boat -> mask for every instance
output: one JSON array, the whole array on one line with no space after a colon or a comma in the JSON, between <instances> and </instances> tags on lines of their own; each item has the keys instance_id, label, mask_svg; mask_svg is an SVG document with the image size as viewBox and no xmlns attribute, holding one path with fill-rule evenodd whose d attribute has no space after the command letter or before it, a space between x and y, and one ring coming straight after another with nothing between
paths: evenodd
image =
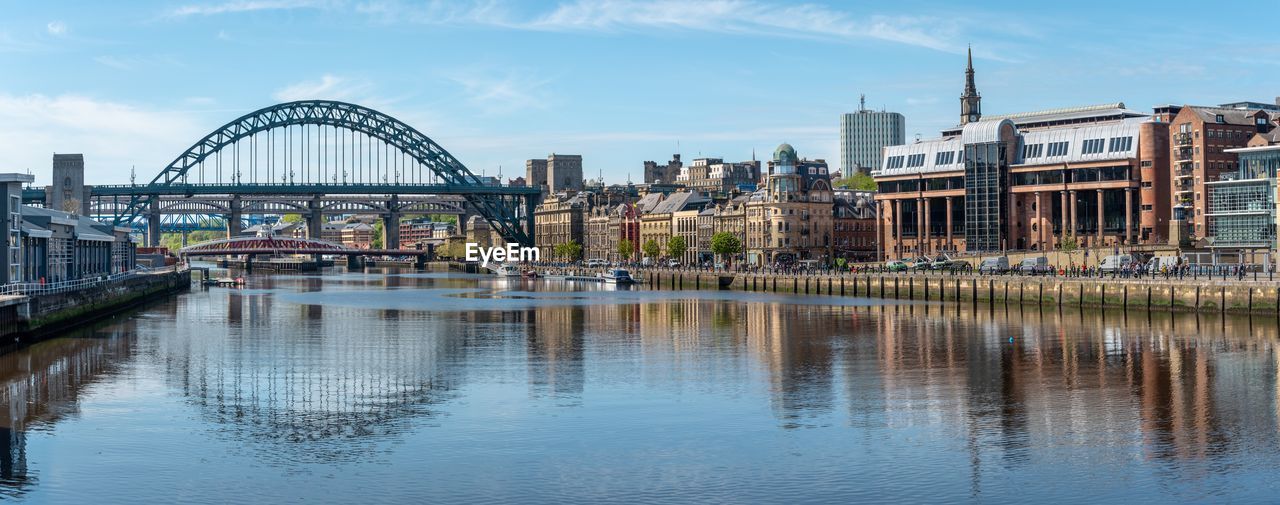
<instances>
[{"instance_id":1,"label":"boat","mask_svg":"<svg viewBox=\"0 0 1280 505\"><path fill-rule=\"evenodd\" d=\"M530 269L523 272L523 276L528 279L537 279L542 276L536 270Z\"/></svg>"},{"instance_id":2,"label":"boat","mask_svg":"<svg viewBox=\"0 0 1280 505\"><path fill-rule=\"evenodd\" d=\"M496 267L490 267L494 274L500 277L523 277L523 272L516 264L501 264Z\"/></svg>"},{"instance_id":3,"label":"boat","mask_svg":"<svg viewBox=\"0 0 1280 505\"><path fill-rule=\"evenodd\" d=\"M614 284L632 284L636 283L636 279L632 278L628 270L624 269L613 269L607 272L600 273L599 276L605 283Z\"/></svg>"}]
</instances>

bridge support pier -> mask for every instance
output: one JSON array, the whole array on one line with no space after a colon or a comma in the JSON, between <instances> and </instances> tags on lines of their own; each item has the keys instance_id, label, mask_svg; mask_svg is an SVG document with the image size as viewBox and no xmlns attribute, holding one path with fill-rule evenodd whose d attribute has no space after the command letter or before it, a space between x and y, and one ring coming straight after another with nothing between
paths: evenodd
<instances>
[{"instance_id":1,"label":"bridge support pier","mask_svg":"<svg viewBox=\"0 0 1280 505\"><path fill-rule=\"evenodd\" d=\"M161 216L159 206L159 197L156 195L152 195L149 205L147 224L147 242L149 247L159 247L161 242L162 235L161 224Z\"/></svg>"},{"instance_id":2,"label":"bridge support pier","mask_svg":"<svg viewBox=\"0 0 1280 505\"><path fill-rule=\"evenodd\" d=\"M400 216L398 198L393 196L391 200L387 203L388 213L384 218L383 235L383 249L394 250L400 249Z\"/></svg>"},{"instance_id":3,"label":"bridge support pier","mask_svg":"<svg viewBox=\"0 0 1280 505\"><path fill-rule=\"evenodd\" d=\"M227 233L227 238L233 238L240 235L242 231L242 204L239 196L233 196L230 201L230 211L227 215L226 221Z\"/></svg>"},{"instance_id":4,"label":"bridge support pier","mask_svg":"<svg viewBox=\"0 0 1280 505\"><path fill-rule=\"evenodd\" d=\"M321 205L320 196L317 195L308 202L307 231L307 237L314 240L322 240L323 226L324 222Z\"/></svg>"}]
</instances>

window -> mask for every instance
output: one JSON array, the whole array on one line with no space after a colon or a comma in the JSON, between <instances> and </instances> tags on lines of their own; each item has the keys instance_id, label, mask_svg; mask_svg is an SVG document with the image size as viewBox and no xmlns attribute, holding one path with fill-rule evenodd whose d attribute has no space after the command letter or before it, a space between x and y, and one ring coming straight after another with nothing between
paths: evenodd
<instances>
[{"instance_id":1,"label":"window","mask_svg":"<svg viewBox=\"0 0 1280 505\"><path fill-rule=\"evenodd\" d=\"M1053 142L1048 144L1048 157L1065 156L1069 148L1069 142Z\"/></svg>"},{"instance_id":2,"label":"window","mask_svg":"<svg viewBox=\"0 0 1280 505\"><path fill-rule=\"evenodd\" d=\"M1125 137L1114 137L1109 140L1108 152L1120 152L1129 151L1132 147L1132 141L1133 139L1130 135Z\"/></svg>"},{"instance_id":3,"label":"window","mask_svg":"<svg viewBox=\"0 0 1280 505\"><path fill-rule=\"evenodd\" d=\"M1221 124L1225 123L1225 120L1223 115L1221 114L1217 114L1215 118L1215 122Z\"/></svg>"},{"instance_id":4,"label":"window","mask_svg":"<svg viewBox=\"0 0 1280 505\"><path fill-rule=\"evenodd\" d=\"M1024 146L1023 153L1023 158L1028 159L1039 158L1042 154L1043 148L1043 144L1029 144Z\"/></svg>"},{"instance_id":5,"label":"window","mask_svg":"<svg viewBox=\"0 0 1280 505\"><path fill-rule=\"evenodd\" d=\"M1090 139L1084 141L1082 147L1082 154L1097 154L1102 152L1104 143L1103 139Z\"/></svg>"},{"instance_id":6,"label":"window","mask_svg":"<svg viewBox=\"0 0 1280 505\"><path fill-rule=\"evenodd\" d=\"M921 167L924 165L925 155L923 154L911 154L907 159L906 165L908 168Z\"/></svg>"},{"instance_id":7,"label":"window","mask_svg":"<svg viewBox=\"0 0 1280 505\"><path fill-rule=\"evenodd\" d=\"M936 155L935 165L949 165L954 163L955 156L955 152L948 151L946 152L938 152Z\"/></svg>"},{"instance_id":8,"label":"window","mask_svg":"<svg viewBox=\"0 0 1280 505\"><path fill-rule=\"evenodd\" d=\"M891 169L902 168L904 161L904 156L892 156L888 158L886 168Z\"/></svg>"}]
</instances>

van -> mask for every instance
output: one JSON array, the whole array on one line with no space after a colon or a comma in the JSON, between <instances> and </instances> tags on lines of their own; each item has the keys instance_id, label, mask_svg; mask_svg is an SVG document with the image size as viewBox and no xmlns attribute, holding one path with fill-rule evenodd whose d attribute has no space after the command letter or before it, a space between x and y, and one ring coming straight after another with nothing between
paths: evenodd
<instances>
[{"instance_id":1,"label":"van","mask_svg":"<svg viewBox=\"0 0 1280 505\"><path fill-rule=\"evenodd\" d=\"M1134 262L1134 258L1130 255L1112 255L1104 258L1099 266L1100 272L1109 273L1120 272L1129 269Z\"/></svg>"},{"instance_id":2,"label":"van","mask_svg":"<svg viewBox=\"0 0 1280 505\"><path fill-rule=\"evenodd\" d=\"M1017 269L1019 273L1026 275L1041 275L1048 274L1051 270L1048 264L1047 256L1026 258L1021 261Z\"/></svg>"},{"instance_id":3,"label":"van","mask_svg":"<svg viewBox=\"0 0 1280 505\"><path fill-rule=\"evenodd\" d=\"M1148 261L1146 268L1148 272L1158 273L1166 268L1172 270L1181 265L1187 264L1187 260L1180 256L1155 256Z\"/></svg>"},{"instance_id":4,"label":"van","mask_svg":"<svg viewBox=\"0 0 1280 505\"><path fill-rule=\"evenodd\" d=\"M979 274L999 274L1006 273L1009 269L1009 261L1007 256L996 257L984 259L979 266Z\"/></svg>"}]
</instances>

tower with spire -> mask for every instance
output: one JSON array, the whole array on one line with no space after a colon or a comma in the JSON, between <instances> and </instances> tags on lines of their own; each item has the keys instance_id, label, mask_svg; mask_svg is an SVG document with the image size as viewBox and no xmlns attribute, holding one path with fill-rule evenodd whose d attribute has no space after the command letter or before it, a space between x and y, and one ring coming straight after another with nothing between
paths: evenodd
<instances>
[{"instance_id":1,"label":"tower with spire","mask_svg":"<svg viewBox=\"0 0 1280 505\"><path fill-rule=\"evenodd\" d=\"M974 71L972 59L972 52L971 47L968 50L968 57L966 73L966 82L964 91L960 98L961 102L961 125L979 121L981 117L981 97L976 88L974 77Z\"/></svg>"}]
</instances>

